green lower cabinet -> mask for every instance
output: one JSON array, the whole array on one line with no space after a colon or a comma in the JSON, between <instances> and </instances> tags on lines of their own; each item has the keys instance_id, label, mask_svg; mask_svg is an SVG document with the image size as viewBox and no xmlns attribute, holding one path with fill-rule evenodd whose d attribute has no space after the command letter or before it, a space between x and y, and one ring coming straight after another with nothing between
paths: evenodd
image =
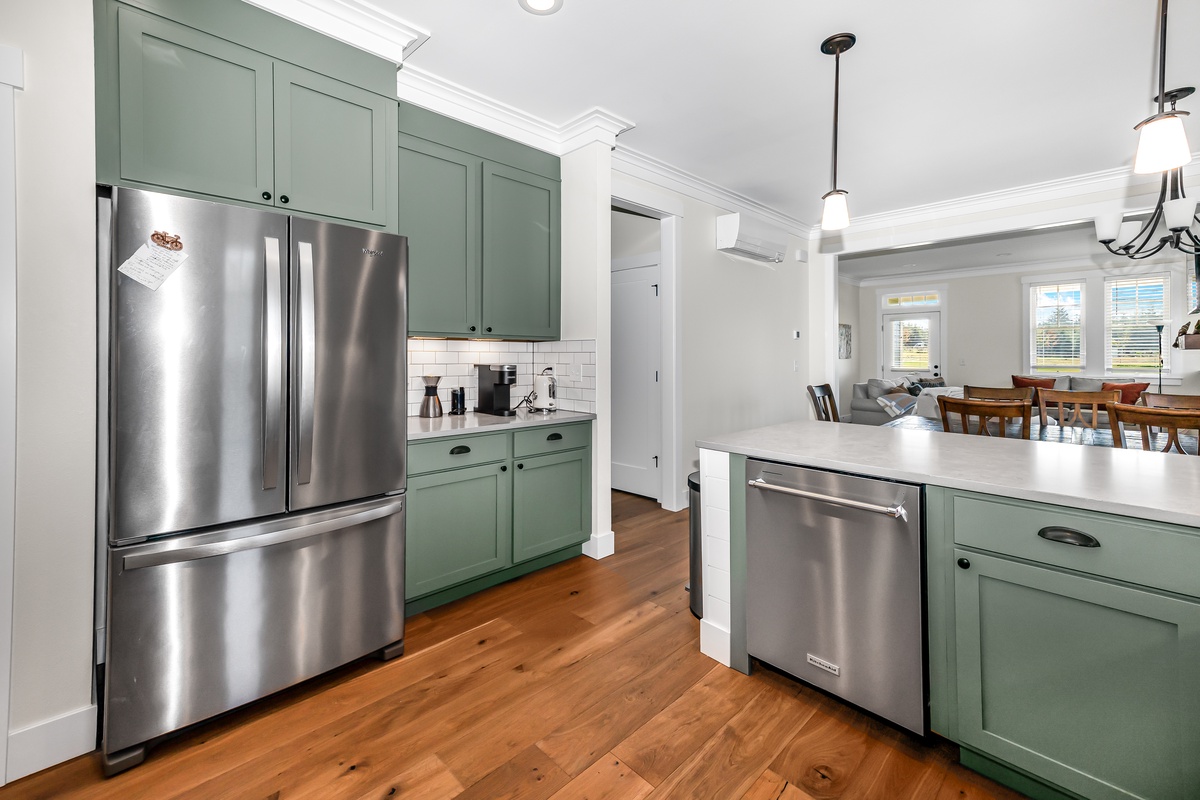
<instances>
[{"instance_id":1,"label":"green lower cabinet","mask_svg":"<svg viewBox=\"0 0 1200 800\"><path fill-rule=\"evenodd\" d=\"M957 741L968 747L1091 800L1126 798L1180 800L1200 798L1200 603L1090 576L956 547L946 565L953 563L954 615L953 661L957 688Z\"/></svg>"},{"instance_id":2,"label":"green lower cabinet","mask_svg":"<svg viewBox=\"0 0 1200 800\"><path fill-rule=\"evenodd\" d=\"M590 534L590 448L517 459L513 488L513 560L519 562L584 541Z\"/></svg>"},{"instance_id":3,"label":"green lower cabinet","mask_svg":"<svg viewBox=\"0 0 1200 800\"><path fill-rule=\"evenodd\" d=\"M406 515L406 561L405 598L418 597L506 567L511 564L511 473L504 463L446 471L412 478L409 482Z\"/></svg>"}]
</instances>

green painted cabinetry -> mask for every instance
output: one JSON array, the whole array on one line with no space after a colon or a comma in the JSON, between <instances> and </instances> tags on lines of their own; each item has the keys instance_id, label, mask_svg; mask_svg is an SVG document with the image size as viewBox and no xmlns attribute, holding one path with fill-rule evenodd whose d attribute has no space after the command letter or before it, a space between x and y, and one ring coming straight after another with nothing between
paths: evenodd
<instances>
[{"instance_id":1,"label":"green painted cabinetry","mask_svg":"<svg viewBox=\"0 0 1200 800\"><path fill-rule=\"evenodd\" d=\"M1200 781L1200 581L1180 566L1195 563L1200 531L1047 505L930 488L927 507L932 720L935 729L962 744L962 762L1035 796L1055 797L1184 799L1196 797Z\"/></svg>"},{"instance_id":2,"label":"green painted cabinetry","mask_svg":"<svg viewBox=\"0 0 1200 800\"><path fill-rule=\"evenodd\" d=\"M590 536L590 422L525 428L514 432L449 436L410 443L407 514L406 589L407 612L411 615L581 553L581 543Z\"/></svg>"},{"instance_id":3,"label":"green painted cabinetry","mask_svg":"<svg viewBox=\"0 0 1200 800\"><path fill-rule=\"evenodd\" d=\"M409 279L410 335L535 340L557 340L560 330L560 188L558 158L400 102L398 156L399 232L410 238Z\"/></svg>"},{"instance_id":4,"label":"green painted cabinetry","mask_svg":"<svg viewBox=\"0 0 1200 800\"><path fill-rule=\"evenodd\" d=\"M96 0L97 120L97 177L100 182L162 189L395 230L395 99L306 67L307 45L314 45L310 66L326 67L335 53L354 54L350 47L329 41L308 41L314 34L256 9L244 10L224 0L189 7L174 0L133 0L140 8L110 0ZM260 40L264 48L284 52L298 64L256 49ZM364 71L353 65L342 70L353 78ZM379 83L368 69L363 84ZM229 40L239 35L256 46ZM245 30L229 28L238 19Z\"/></svg>"}]
</instances>

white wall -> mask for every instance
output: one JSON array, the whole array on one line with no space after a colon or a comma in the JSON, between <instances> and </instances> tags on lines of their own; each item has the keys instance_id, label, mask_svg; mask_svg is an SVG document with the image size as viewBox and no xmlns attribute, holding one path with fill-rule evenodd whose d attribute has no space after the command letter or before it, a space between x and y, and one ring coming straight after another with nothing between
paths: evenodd
<instances>
[{"instance_id":1,"label":"white wall","mask_svg":"<svg viewBox=\"0 0 1200 800\"><path fill-rule=\"evenodd\" d=\"M660 224L659 220L621 211L612 211L611 216L611 259L617 259L659 252L660 246Z\"/></svg>"},{"instance_id":2,"label":"white wall","mask_svg":"<svg viewBox=\"0 0 1200 800\"><path fill-rule=\"evenodd\" d=\"M14 615L8 780L91 749L94 745L94 709L91 696L94 532L95 328L95 192L92 4L69 0L42 0L36 3L5 3L0 39L25 51L25 87L16 97L17 140L18 274L17 468Z\"/></svg>"},{"instance_id":3,"label":"white wall","mask_svg":"<svg viewBox=\"0 0 1200 800\"><path fill-rule=\"evenodd\" d=\"M873 317L870 324L864 324L860 312L860 290L858 286L845 282L838 282L838 306L837 323L851 325L851 357L847 359L838 359L836 363L837 393L838 408L843 417L850 413L850 405L852 397L852 384L859 381L859 365L864 346L863 339L872 337Z\"/></svg>"}]
</instances>

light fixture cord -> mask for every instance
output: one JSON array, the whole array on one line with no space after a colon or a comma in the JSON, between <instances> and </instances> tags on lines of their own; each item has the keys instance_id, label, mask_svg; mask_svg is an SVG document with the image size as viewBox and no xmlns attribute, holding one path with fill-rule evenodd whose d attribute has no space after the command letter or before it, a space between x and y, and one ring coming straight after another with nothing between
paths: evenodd
<instances>
[{"instance_id":1,"label":"light fixture cord","mask_svg":"<svg viewBox=\"0 0 1200 800\"><path fill-rule=\"evenodd\" d=\"M838 158L839 109L840 65L840 56L842 51L839 47L835 52L835 85L834 104L833 127L833 183L832 188L836 190L838 186L837 174Z\"/></svg>"},{"instance_id":2,"label":"light fixture cord","mask_svg":"<svg viewBox=\"0 0 1200 800\"><path fill-rule=\"evenodd\" d=\"M1168 0L1161 0L1160 45L1159 74L1158 114L1164 113L1165 109L1165 78L1167 23Z\"/></svg>"}]
</instances>

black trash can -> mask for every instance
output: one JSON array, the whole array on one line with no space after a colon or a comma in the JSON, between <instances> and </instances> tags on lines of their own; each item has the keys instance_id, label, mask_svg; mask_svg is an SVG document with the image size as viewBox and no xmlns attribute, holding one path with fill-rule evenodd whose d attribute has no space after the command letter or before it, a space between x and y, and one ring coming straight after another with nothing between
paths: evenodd
<instances>
[{"instance_id":1,"label":"black trash can","mask_svg":"<svg viewBox=\"0 0 1200 800\"><path fill-rule=\"evenodd\" d=\"M703 619L703 578L702 543L700 472L694 472L688 476L689 498L689 542L690 564L689 576L690 610L696 618Z\"/></svg>"}]
</instances>

